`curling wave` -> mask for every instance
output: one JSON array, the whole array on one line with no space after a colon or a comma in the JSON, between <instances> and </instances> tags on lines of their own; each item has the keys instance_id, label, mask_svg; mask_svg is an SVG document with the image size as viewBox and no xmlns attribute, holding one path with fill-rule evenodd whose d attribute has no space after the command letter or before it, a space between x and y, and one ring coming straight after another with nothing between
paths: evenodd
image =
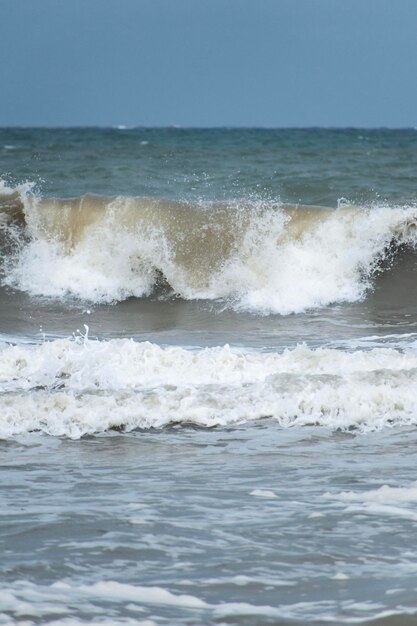
<instances>
[{"instance_id":1,"label":"curling wave","mask_svg":"<svg viewBox=\"0 0 417 626\"><path fill-rule=\"evenodd\" d=\"M112 303L131 297L146 297L162 286L171 293L186 299L220 299L233 308L265 314L272 313L289 314L341 302L353 302L362 299L372 286L375 274L397 246L416 248L417 209L413 207L343 207L336 209L251 202L243 203L191 203L121 196L110 198L89 195L74 199L44 199L33 193L29 185L14 189L2 185L0 192L0 222L4 255L1 283L32 294L60 298L70 295L94 303Z\"/></svg>"}]
</instances>

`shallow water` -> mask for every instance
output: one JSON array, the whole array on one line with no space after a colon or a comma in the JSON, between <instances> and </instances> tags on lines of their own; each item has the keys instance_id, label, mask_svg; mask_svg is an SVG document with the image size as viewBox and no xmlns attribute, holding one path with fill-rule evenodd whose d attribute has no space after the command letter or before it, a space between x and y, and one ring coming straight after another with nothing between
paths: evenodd
<instances>
[{"instance_id":1,"label":"shallow water","mask_svg":"<svg viewBox=\"0 0 417 626\"><path fill-rule=\"evenodd\" d=\"M409 480L414 476L416 429L392 429L361 436L314 428L284 430L269 420L233 429L204 430L180 427L154 432L115 433L74 442L32 434L2 444L2 508L1 522L3 614L37 623L55 622L88 623L105 619L118 625L127 617L134 623L220 624L353 623L379 619L371 623L398 624L395 614L415 614L416 553L413 540L417 515L417 485ZM394 488L384 495L381 485L389 484Z\"/></svg>"}]
</instances>

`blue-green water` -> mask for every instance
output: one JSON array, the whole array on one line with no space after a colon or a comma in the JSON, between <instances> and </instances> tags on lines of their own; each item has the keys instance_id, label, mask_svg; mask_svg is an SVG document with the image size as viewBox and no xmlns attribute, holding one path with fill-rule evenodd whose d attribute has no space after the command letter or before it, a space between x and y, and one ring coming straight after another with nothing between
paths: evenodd
<instances>
[{"instance_id":1,"label":"blue-green water","mask_svg":"<svg viewBox=\"0 0 417 626\"><path fill-rule=\"evenodd\" d=\"M38 181L43 194L64 197L78 196L87 193L106 195L121 194L185 200L247 198L280 199L284 202L330 206L336 206L339 198L347 198L351 203L362 204L379 200L403 204L415 200L414 188L417 165L417 133L416 129L390 130L343 129L337 130L313 129L216 129L212 130L184 129L93 129L0 129L0 171L14 181Z\"/></svg>"},{"instance_id":2,"label":"blue-green water","mask_svg":"<svg viewBox=\"0 0 417 626\"><path fill-rule=\"evenodd\" d=\"M91 129L0 129L0 468L0 625L177 625L240 624L244 626L365 623L389 626L414 624L417 618L415 594L417 497L415 454L417 415L417 293L416 289L417 207L417 130L349 129Z\"/></svg>"}]
</instances>

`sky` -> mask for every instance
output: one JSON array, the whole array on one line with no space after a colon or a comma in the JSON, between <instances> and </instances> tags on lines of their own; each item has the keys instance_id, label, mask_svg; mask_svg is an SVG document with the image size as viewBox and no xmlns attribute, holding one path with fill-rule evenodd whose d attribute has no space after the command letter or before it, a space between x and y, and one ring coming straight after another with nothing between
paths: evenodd
<instances>
[{"instance_id":1,"label":"sky","mask_svg":"<svg viewBox=\"0 0 417 626\"><path fill-rule=\"evenodd\" d=\"M160 126L209 127L215 126L296 127L322 126L327 127L417 127L417 0L0 0L0 126Z\"/></svg>"}]
</instances>

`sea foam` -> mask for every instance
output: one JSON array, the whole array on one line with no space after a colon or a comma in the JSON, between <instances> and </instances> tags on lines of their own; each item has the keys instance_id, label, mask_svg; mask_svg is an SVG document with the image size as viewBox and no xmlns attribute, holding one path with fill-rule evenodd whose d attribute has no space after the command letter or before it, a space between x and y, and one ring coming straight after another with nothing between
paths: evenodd
<instances>
[{"instance_id":1,"label":"sea foam","mask_svg":"<svg viewBox=\"0 0 417 626\"><path fill-rule=\"evenodd\" d=\"M108 580L86 585L58 581L48 586L24 581L7 584L4 590L4 609L16 616L20 616L23 612L34 617L52 618L48 623L58 626L81 626L88 623L72 617L73 606L80 606L87 615L93 615L92 620L87 622L107 625L111 623L101 615L103 611L99 604L103 600L116 604L125 603L128 613L135 613L158 606L171 608L172 610L186 609L188 615L200 617L199 621L226 619L229 620L250 617L263 621L267 619L297 621L311 621L312 616L322 615L325 622L335 621L337 615L337 623L352 623L353 619L337 612L337 608L333 602L324 600L299 602L292 604L267 605L245 602L229 602L211 603L196 596L171 592L163 587L153 586L142 586ZM384 605L368 602L356 603L351 601L341 608L360 613L354 622L361 623L368 619L382 619L400 612L384 610ZM133 621L131 617L120 618L115 614L114 623L118 626L125 625L152 626L153 620ZM66 616L55 622L53 618L58 612ZM416 610L411 608L407 613L414 614ZM22 622L10 622L17 625Z\"/></svg>"},{"instance_id":2,"label":"sea foam","mask_svg":"<svg viewBox=\"0 0 417 626\"><path fill-rule=\"evenodd\" d=\"M73 339L62 339L31 346L4 346L0 353L0 436L7 437L38 430L53 435L75 438L114 429L125 430L159 428L172 424L192 424L205 427L228 426L265 418L275 419L282 427L316 425L334 429L367 431L395 425L417 423L417 400L415 392L417 373L417 354L412 348L404 353L388 347L350 353L332 349L311 349L303 345L291 350L269 353L235 350L227 346L193 350L176 347L161 347L151 343L120 339L104 341Z\"/></svg>"}]
</instances>

